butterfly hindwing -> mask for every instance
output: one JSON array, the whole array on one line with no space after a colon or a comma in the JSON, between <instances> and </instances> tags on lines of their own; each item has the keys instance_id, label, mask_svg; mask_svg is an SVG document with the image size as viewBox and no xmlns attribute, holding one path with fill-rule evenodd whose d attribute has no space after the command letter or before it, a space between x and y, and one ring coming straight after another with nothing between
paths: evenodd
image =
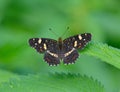
<instances>
[{"instance_id":1,"label":"butterfly hindwing","mask_svg":"<svg viewBox=\"0 0 120 92\"><path fill-rule=\"evenodd\" d=\"M59 64L60 64L60 60L57 54L47 51L46 53L45 51L44 59L50 66L54 66L55 64L55 66Z\"/></svg>"},{"instance_id":2,"label":"butterfly hindwing","mask_svg":"<svg viewBox=\"0 0 120 92\"><path fill-rule=\"evenodd\" d=\"M34 48L40 53L45 53L44 58L45 61L50 65L56 65L60 63L59 57L58 56L58 52L59 48L56 40L45 38L31 38L29 41L30 46Z\"/></svg>"},{"instance_id":3,"label":"butterfly hindwing","mask_svg":"<svg viewBox=\"0 0 120 92\"><path fill-rule=\"evenodd\" d=\"M76 59L77 59L79 55L76 49L74 48L68 52L64 54L63 63L66 64L74 64Z\"/></svg>"}]
</instances>

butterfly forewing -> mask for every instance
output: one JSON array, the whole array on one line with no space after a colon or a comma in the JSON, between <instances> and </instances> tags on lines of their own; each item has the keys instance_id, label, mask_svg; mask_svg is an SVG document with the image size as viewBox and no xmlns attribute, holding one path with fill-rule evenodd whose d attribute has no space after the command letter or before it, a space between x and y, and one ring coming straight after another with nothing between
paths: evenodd
<instances>
[{"instance_id":1,"label":"butterfly forewing","mask_svg":"<svg viewBox=\"0 0 120 92\"><path fill-rule=\"evenodd\" d=\"M29 41L30 46L36 49L39 53L43 53L44 52L45 53L44 58L45 61L50 65L56 65L60 63L59 57L58 56L59 48L56 40L45 38L31 38Z\"/></svg>"},{"instance_id":2,"label":"butterfly forewing","mask_svg":"<svg viewBox=\"0 0 120 92\"><path fill-rule=\"evenodd\" d=\"M64 40L63 41L64 48L67 48L69 50L71 48L81 49L85 47L85 46L91 39L91 34L89 33L83 33L85 34L81 34L70 37Z\"/></svg>"}]
</instances>

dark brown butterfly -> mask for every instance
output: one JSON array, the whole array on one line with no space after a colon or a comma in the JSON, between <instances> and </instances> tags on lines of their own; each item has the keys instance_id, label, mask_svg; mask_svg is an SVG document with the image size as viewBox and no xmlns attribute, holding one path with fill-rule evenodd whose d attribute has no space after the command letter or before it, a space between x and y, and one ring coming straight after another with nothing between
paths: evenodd
<instances>
[{"instance_id":1,"label":"dark brown butterfly","mask_svg":"<svg viewBox=\"0 0 120 92\"><path fill-rule=\"evenodd\" d=\"M33 38L29 39L29 43L31 47L35 48L39 53L44 53L44 60L51 66L60 64L60 60L62 60L64 64L71 64L75 63L75 61L78 57L79 55L77 49L81 49L85 47L87 43L91 40L91 34L89 33L83 33L85 34L81 34L70 37L63 40L61 39L63 38L59 38L58 41L52 39L46 38Z\"/></svg>"}]
</instances>

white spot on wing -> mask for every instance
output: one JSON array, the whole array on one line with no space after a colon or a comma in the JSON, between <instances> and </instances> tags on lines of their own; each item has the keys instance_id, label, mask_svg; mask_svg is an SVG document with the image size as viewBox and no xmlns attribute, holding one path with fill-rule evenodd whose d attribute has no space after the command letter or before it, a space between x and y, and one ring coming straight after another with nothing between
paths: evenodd
<instances>
[{"instance_id":1,"label":"white spot on wing","mask_svg":"<svg viewBox=\"0 0 120 92\"><path fill-rule=\"evenodd\" d=\"M46 44L44 42L44 48L46 51L47 48Z\"/></svg>"},{"instance_id":2,"label":"white spot on wing","mask_svg":"<svg viewBox=\"0 0 120 92\"><path fill-rule=\"evenodd\" d=\"M72 40L75 40L75 37L73 37Z\"/></svg>"},{"instance_id":3,"label":"white spot on wing","mask_svg":"<svg viewBox=\"0 0 120 92\"><path fill-rule=\"evenodd\" d=\"M42 40L40 38L38 41L39 45L40 44Z\"/></svg>"},{"instance_id":4,"label":"white spot on wing","mask_svg":"<svg viewBox=\"0 0 120 92\"><path fill-rule=\"evenodd\" d=\"M46 44L48 41L49 40L45 40Z\"/></svg>"},{"instance_id":5,"label":"white spot on wing","mask_svg":"<svg viewBox=\"0 0 120 92\"><path fill-rule=\"evenodd\" d=\"M37 43L34 44L37 45Z\"/></svg>"},{"instance_id":6,"label":"white spot on wing","mask_svg":"<svg viewBox=\"0 0 120 92\"><path fill-rule=\"evenodd\" d=\"M80 35L78 35L79 40L82 40L82 36Z\"/></svg>"},{"instance_id":7,"label":"white spot on wing","mask_svg":"<svg viewBox=\"0 0 120 92\"><path fill-rule=\"evenodd\" d=\"M74 47L77 47L77 41L74 42Z\"/></svg>"},{"instance_id":8,"label":"white spot on wing","mask_svg":"<svg viewBox=\"0 0 120 92\"><path fill-rule=\"evenodd\" d=\"M57 58L58 58L58 55L49 51L46 52L53 56Z\"/></svg>"},{"instance_id":9,"label":"white spot on wing","mask_svg":"<svg viewBox=\"0 0 120 92\"><path fill-rule=\"evenodd\" d=\"M74 47L73 49L68 52L64 54L65 57L71 54L75 49Z\"/></svg>"}]
</instances>

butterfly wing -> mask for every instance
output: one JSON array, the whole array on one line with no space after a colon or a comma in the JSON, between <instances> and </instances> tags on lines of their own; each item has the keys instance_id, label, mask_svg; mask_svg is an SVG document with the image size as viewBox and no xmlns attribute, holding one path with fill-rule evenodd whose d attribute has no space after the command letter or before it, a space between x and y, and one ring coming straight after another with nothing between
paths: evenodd
<instances>
[{"instance_id":1,"label":"butterfly wing","mask_svg":"<svg viewBox=\"0 0 120 92\"><path fill-rule=\"evenodd\" d=\"M91 34L89 33L83 33L85 34L81 34L70 37L64 40L63 41L63 49L64 53L63 51L64 55L63 60L64 64L75 63L75 61L78 57L79 55L77 51L77 49L83 49L86 45L91 39Z\"/></svg>"},{"instance_id":2,"label":"butterfly wing","mask_svg":"<svg viewBox=\"0 0 120 92\"><path fill-rule=\"evenodd\" d=\"M60 58L59 60L58 53L59 49L57 41L52 39L44 38L31 38L30 40L29 38L29 43L31 47L35 48L37 51L37 52L41 53L45 53L44 58L45 61L50 65L56 65L60 63Z\"/></svg>"}]
</instances>

